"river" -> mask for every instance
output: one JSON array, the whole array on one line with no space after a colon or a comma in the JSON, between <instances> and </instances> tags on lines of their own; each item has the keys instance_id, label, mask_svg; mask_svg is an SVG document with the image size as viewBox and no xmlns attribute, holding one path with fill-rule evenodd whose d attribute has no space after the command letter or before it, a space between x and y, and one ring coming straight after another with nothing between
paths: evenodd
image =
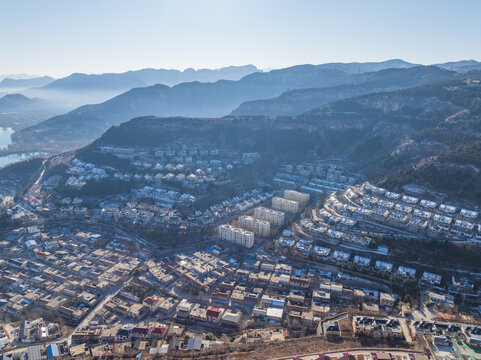
<instances>
[{"instance_id":1,"label":"river","mask_svg":"<svg viewBox=\"0 0 481 360\"><path fill-rule=\"evenodd\" d=\"M32 157L39 155L41 153L35 152L28 152L24 153L16 153L0 156L0 168L3 168L11 164L18 162L27 160ZM0 150L6 150L11 143L12 145L12 139L11 137L14 132L13 128L7 127L0 127Z\"/></svg>"}]
</instances>

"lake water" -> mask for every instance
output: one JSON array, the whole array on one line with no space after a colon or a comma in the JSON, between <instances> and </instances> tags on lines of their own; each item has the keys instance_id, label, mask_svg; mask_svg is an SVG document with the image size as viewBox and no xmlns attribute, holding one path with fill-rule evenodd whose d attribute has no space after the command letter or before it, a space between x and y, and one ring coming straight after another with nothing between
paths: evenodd
<instances>
[{"instance_id":1,"label":"lake water","mask_svg":"<svg viewBox=\"0 0 481 360\"><path fill-rule=\"evenodd\" d=\"M0 150L6 149L12 142L11 136L14 132L14 130L13 129L9 127L5 128L4 127L0 127Z\"/></svg>"},{"instance_id":2,"label":"lake water","mask_svg":"<svg viewBox=\"0 0 481 360\"><path fill-rule=\"evenodd\" d=\"M27 160L33 157L42 154L38 152L29 152L27 153L16 153L3 156L0 156L0 169L5 167L11 164Z\"/></svg>"},{"instance_id":3,"label":"lake water","mask_svg":"<svg viewBox=\"0 0 481 360\"><path fill-rule=\"evenodd\" d=\"M8 165L18 162L27 160L32 157L41 154L37 152L29 152L27 153L15 153L7 155L0 156L0 169ZM0 127L0 150L7 149L10 144L12 144L12 139L11 137L14 132L13 128L7 127L8 128Z\"/></svg>"}]
</instances>

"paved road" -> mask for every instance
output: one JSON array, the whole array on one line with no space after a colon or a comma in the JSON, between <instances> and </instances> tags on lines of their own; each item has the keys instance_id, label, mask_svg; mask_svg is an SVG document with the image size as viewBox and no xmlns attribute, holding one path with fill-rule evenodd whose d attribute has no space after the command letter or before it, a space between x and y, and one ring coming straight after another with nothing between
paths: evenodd
<instances>
[{"instance_id":1,"label":"paved road","mask_svg":"<svg viewBox=\"0 0 481 360\"><path fill-rule=\"evenodd\" d=\"M407 323L406 319L402 318L398 318L399 321L403 332L404 338L405 338L407 343L410 344L413 342L413 341L409 327Z\"/></svg>"},{"instance_id":2,"label":"paved road","mask_svg":"<svg viewBox=\"0 0 481 360\"><path fill-rule=\"evenodd\" d=\"M34 185L39 184L41 180L42 180L46 170L46 166L45 165L47 160L46 159L42 161L42 170L38 178L35 182Z\"/></svg>"},{"instance_id":3,"label":"paved road","mask_svg":"<svg viewBox=\"0 0 481 360\"><path fill-rule=\"evenodd\" d=\"M67 341L70 347L72 336L77 330L82 328L88 325L97 312L107 303L113 299L124 287L130 283L133 278L133 276L121 285L112 290L98 303L96 307L92 309L76 327L72 331L68 337L56 341L57 343L61 343Z\"/></svg>"}]
</instances>

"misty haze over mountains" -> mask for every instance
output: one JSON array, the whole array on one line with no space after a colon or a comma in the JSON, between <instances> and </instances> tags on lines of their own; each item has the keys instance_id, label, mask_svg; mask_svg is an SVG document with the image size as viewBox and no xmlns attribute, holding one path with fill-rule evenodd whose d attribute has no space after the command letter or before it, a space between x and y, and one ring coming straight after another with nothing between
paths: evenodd
<instances>
[{"instance_id":1,"label":"misty haze over mountains","mask_svg":"<svg viewBox=\"0 0 481 360\"><path fill-rule=\"evenodd\" d=\"M14 80L23 79L30 79L34 78L41 77L41 76L30 74L8 74L4 75L0 74L0 80L2 80L5 78L9 78Z\"/></svg>"},{"instance_id":2,"label":"misty haze over mountains","mask_svg":"<svg viewBox=\"0 0 481 360\"><path fill-rule=\"evenodd\" d=\"M348 73L334 68L346 65L301 65L263 73L259 72L248 75L237 81L220 80L214 83L202 83L198 82L184 83L171 87L159 84L130 90L101 104L82 106L64 115L54 117L29 128L20 131L13 136L16 142L41 142L46 144L68 142L73 140L87 142L97 137L111 126L119 124L134 117L147 115L166 116L218 117L227 115L246 101L276 97L290 89L307 89L311 88L324 89L323 94L329 93L329 96L318 96L303 105L296 106L297 113L309 110L310 108L347 97L373 92L399 89L458 78L461 74L431 66L406 67L404 63L396 62L401 68L386 69L373 73L358 73L359 64L355 64L355 73ZM275 115L280 113L269 113L259 110L258 114ZM250 110L245 115L253 115L257 112ZM233 114L242 115L241 110L236 110ZM351 87L335 88L343 85L351 85ZM364 87L357 88L360 83ZM296 114L292 111L287 114ZM389 62L384 66L390 66Z\"/></svg>"},{"instance_id":3,"label":"misty haze over mountains","mask_svg":"<svg viewBox=\"0 0 481 360\"><path fill-rule=\"evenodd\" d=\"M165 116L219 117L228 115L241 116L293 116L330 102L380 91L391 91L439 82L462 78L466 72L481 68L481 63L470 60L440 64L435 66L423 66L396 59L381 62L353 63L331 63L316 65L300 65L261 73L254 65L228 67L212 70L208 69L192 70L143 69L122 73L92 74L75 74L55 80L47 76L15 79L5 78L0 83L0 94L10 93L12 89L23 89L17 92L25 97L15 101L8 97L3 99L0 118L3 124L15 120L14 148L21 148L27 144L37 150L60 151L83 145L99 136L112 125L117 125L134 117L148 115ZM22 112L29 112L29 121L20 121ZM76 104L101 103L81 106L69 112Z\"/></svg>"},{"instance_id":4,"label":"misty haze over mountains","mask_svg":"<svg viewBox=\"0 0 481 360\"><path fill-rule=\"evenodd\" d=\"M0 89L10 90L11 91L15 89L26 89L32 87L40 87L50 83L55 80L47 75L42 77L37 77L25 79L15 79L7 77L0 81Z\"/></svg>"},{"instance_id":5,"label":"misty haze over mountains","mask_svg":"<svg viewBox=\"0 0 481 360\"><path fill-rule=\"evenodd\" d=\"M5 92L20 91L23 95L61 101L73 107L83 104L101 102L132 88L148 86L159 83L171 86L184 82L198 81L203 82L212 82L220 79L237 80L248 74L259 70L253 65L233 66L217 69L187 69L182 71L166 69L144 69L119 73L89 74L75 73L63 78L55 80L49 77L42 77L27 79L14 79L4 78L0 84L0 93Z\"/></svg>"},{"instance_id":6,"label":"misty haze over mountains","mask_svg":"<svg viewBox=\"0 0 481 360\"><path fill-rule=\"evenodd\" d=\"M65 104L73 107L89 103L95 103L104 101L121 93L136 87L144 87L159 84L173 86L185 82L214 82L218 80L238 80L247 75L260 70L252 64L242 66L230 66L218 69L200 69L196 70L191 68L183 70L167 69L157 69L149 68L129 71L122 73L89 74L79 73L74 73L63 78L55 79L49 76L39 76L22 74L0 75L0 96L8 93L19 92L29 97L37 97L54 100L59 99ZM395 59L379 62L329 63L318 65L319 69L337 70L351 74L359 74L367 72L374 72L390 68L406 68L421 65L407 62L399 59ZM464 72L481 68L481 63L473 60L463 60L463 61L435 64L435 66L458 72Z\"/></svg>"},{"instance_id":7,"label":"misty haze over mountains","mask_svg":"<svg viewBox=\"0 0 481 360\"><path fill-rule=\"evenodd\" d=\"M0 98L9 95L20 94L24 97L19 102L11 101L12 97L7 97L0 102L0 125L13 127L17 130L29 126L53 116L64 113L86 103L95 103L104 101L131 89L137 87L143 87L158 83L172 85L188 81L201 81L206 82L227 79L237 80L248 74L259 70L253 65L233 66L217 69L187 69L183 71L163 69L144 69L119 73L95 74L82 74L76 73L66 77L56 80L48 76L31 76L22 74L2 77L0 75ZM25 97L33 100L27 103Z\"/></svg>"}]
</instances>

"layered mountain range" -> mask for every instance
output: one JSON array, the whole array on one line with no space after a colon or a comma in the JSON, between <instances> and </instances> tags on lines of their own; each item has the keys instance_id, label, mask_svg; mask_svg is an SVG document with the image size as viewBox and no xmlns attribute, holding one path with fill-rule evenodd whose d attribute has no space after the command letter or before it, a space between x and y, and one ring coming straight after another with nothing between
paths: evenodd
<instances>
[{"instance_id":1,"label":"layered mountain range","mask_svg":"<svg viewBox=\"0 0 481 360\"><path fill-rule=\"evenodd\" d=\"M301 65L268 72L259 72L248 75L237 81L221 80L211 83L189 82L171 87L159 84L147 87L133 89L100 104L82 106L66 114L54 117L16 133L14 138L17 143L44 143L49 151L48 144L68 144L72 142L84 144L98 137L112 125L117 125L134 117L147 115L164 116L217 117L228 115L235 109L232 115L294 115L308 110L313 107L341 99L373 92L394 90L461 78L466 75L432 66L420 66L389 69L373 72L354 74L320 65ZM309 95L290 98L289 110L274 100L273 111L263 111L265 106L250 106L250 111L244 112L240 110L246 108L242 103L256 99L277 97L285 92L291 89L301 89L293 92Z\"/></svg>"},{"instance_id":2,"label":"layered mountain range","mask_svg":"<svg viewBox=\"0 0 481 360\"><path fill-rule=\"evenodd\" d=\"M365 174L367 178L389 188L396 189L407 183L424 185L445 193L481 202L480 168L481 164L481 71L470 70L477 65L468 61L448 66L470 71L452 71L439 66L418 66L398 61L385 64L343 64L303 65L267 72L256 72L235 80L221 80L210 83L192 82L169 86L160 84L132 89L101 104L83 106L63 115L56 116L13 134L17 144L36 144L37 148L58 152L83 146L95 140L93 144L81 149L81 153L92 151L97 145L144 146L158 146L171 141L197 142L203 141L248 152L257 151L268 157L272 164L291 158L339 158ZM29 99L18 97L0 99L0 107L15 106L16 102L28 103ZM383 66L397 67L365 72Z\"/></svg>"}]
</instances>

